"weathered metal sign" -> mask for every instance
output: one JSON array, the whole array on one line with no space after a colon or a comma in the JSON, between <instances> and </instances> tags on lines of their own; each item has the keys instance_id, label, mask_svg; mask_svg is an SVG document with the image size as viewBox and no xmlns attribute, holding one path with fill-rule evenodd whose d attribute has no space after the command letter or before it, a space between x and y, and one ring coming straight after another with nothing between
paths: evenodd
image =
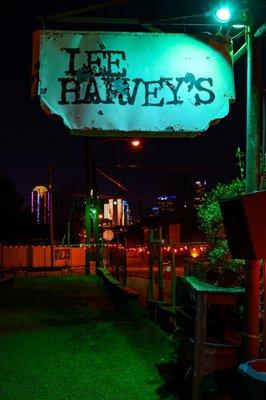
<instances>
[{"instance_id":1,"label":"weathered metal sign","mask_svg":"<svg viewBox=\"0 0 266 400\"><path fill-rule=\"evenodd\" d=\"M33 90L40 98L41 104L48 113L59 115L73 134L96 136L161 136L194 136L206 130L210 124L215 123L229 113L229 103L235 99L233 70L231 56L232 46L227 37L220 37L179 34L146 33L97 32L48 31L34 32L33 59Z\"/></svg>"}]
</instances>

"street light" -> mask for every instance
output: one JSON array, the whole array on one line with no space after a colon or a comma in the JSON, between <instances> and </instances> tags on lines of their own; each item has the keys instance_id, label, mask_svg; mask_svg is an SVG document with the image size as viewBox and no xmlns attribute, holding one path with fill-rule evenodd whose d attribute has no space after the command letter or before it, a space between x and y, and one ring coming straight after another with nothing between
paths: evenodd
<instances>
[{"instance_id":1,"label":"street light","mask_svg":"<svg viewBox=\"0 0 266 400\"><path fill-rule=\"evenodd\" d=\"M226 23L231 20L232 14L231 16L231 12L229 8L230 7L222 7L214 10L214 17L217 21L222 23Z\"/></svg>"},{"instance_id":2,"label":"street light","mask_svg":"<svg viewBox=\"0 0 266 400\"><path fill-rule=\"evenodd\" d=\"M141 141L138 139L131 139L115 137L109 137L111 138L107 138L93 144L90 144L90 149L92 150L97 147L108 142L113 141L123 141L127 143L132 147L135 148L139 148L141 145Z\"/></svg>"},{"instance_id":3,"label":"street light","mask_svg":"<svg viewBox=\"0 0 266 400\"><path fill-rule=\"evenodd\" d=\"M85 138L85 222L86 242L85 265L85 274L90 274L90 263L91 257L90 253L91 237L92 230L93 230L95 247L95 252L96 272L101 267L102 261L102 256L101 251L102 243L100 239L99 222L99 206L97 184L97 173L96 169L95 154L91 152L97 147L111 141L124 141L130 144L135 149L140 148L141 142L137 139L131 139L111 137L92 144L90 142L90 138Z\"/></svg>"}]
</instances>

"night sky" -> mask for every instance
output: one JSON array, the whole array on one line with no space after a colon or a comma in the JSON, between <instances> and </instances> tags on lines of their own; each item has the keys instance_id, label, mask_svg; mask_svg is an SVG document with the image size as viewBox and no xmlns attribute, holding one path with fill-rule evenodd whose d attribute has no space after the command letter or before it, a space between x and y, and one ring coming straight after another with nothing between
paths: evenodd
<instances>
[{"instance_id":1,"label":"night sky","mask_svg":"<svg viewBox=\"0 0 266 400\"><path fill-rule=\"evenodd\" d=\"M27 197L36 184L48 184L48 163L52 164L54 173L54 191L60 190L64 185L73 182L81 187L84 183L84 145L85 141L83 137L72 137L61 121L49 118L42 110L40 104L30 98L31 80L31 35L34 28L42 28L33 22L36 15L45 15L70 8L71 3L80 6L89 5L89 1L69 2L62 1L42 2L32 7L19 5L12 14L12 27L8 28L2 44L5 53L4 72L2 76L2 90L4 101L2 108L2 121L0 155L0 167L3 173L15 180L23 192ZM166 177L179 179L183 174L189 174L196 179L206 179L209 189L218 181L227 182L239 174L235 157L237 146L245 152L245 114L246 110L245 99L246 85L245 56L235 66L236 102L231 106L229 115L217 125L210 128L199 137L191 139L144 139L142 149L136 153L131 152L125 142L111 142L97 147L96 156L101 170L126 187L127 191L120 189L101 175L98 176L99 194L112 195L122 196L128 200L153 198L161 193L161 180ZM209 2L191 1L188 5L188 13L197 12L200 4ZM103 139L92 138L93 143ZM134 164L134 168L125 165Z\"/></svg>"}]
</instances>

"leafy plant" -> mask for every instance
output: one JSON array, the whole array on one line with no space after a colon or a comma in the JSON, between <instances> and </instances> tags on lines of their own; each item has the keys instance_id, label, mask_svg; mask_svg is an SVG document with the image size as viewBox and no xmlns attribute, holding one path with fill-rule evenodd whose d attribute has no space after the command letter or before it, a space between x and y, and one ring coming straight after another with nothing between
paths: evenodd
<instances>
[{"instance_id":1,"label":"leafy plant","mask_svg":"<svg viewBox=\"0 0 266 400\"><path fill-rule=\"evenodd\" d=\"M232 259L229 249L224 228L221 210L219 202L224 199L233 198L245 194L245 182L240 179L235 179L227 184L218 183L218 185L212 190L206 193L202 203L197 208L197 215L200 229L205 233L206 238L210 245L208 257L210 268L217 268L220 272L225 271L236 271L240 266L244 265L244 260Z\"/></svg>"}]
</instances>

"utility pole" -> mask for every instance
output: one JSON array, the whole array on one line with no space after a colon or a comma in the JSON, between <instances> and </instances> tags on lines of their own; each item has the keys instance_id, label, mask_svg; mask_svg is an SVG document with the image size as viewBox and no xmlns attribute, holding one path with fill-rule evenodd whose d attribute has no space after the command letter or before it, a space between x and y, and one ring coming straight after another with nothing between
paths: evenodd
<instances>
[{"instance_id":1,"label":"utility pole","mask_svg":"<svg viewBox=\"0 0 266 400\"><path fill-rule=\"evenodd\" d=\"M85 136L85 274L90 275L90 250L91 228L91 214L90 216L91 210L91 158L90 139Z\"/></svg>"},{"instance_id":2,"label":"utility pole","mask_svg":"<svg viewBox=\"0 0 266 400\"><path fill-rule=\"evenodd\" d=\"M150 228L148 233L149 235L148 241L149 239L149 270L148 274L149 278L148 283L148 300L153 300L154 294L154 278L153 274L154 254L154 230Z\"/></svg>"},{"instance_id":3,"label":"utility pole","mask_svg":"<svg viewBox=\"0 0 266 400\"><path fill-rule=\"evenodd\" d=\"M158 229L159 238L158 247L159 252L158 261L158 297L159 301L163 301L164 294L163 293L163 274L162 255L162 229L160 226Z\"/></svg>"},{"instance_id":4,"label":"utility pole","mask_svg":"<svg viewBox=\"0 0 266 400\"><path fill-rule=\"evenodd\" d=\"M54 229L53 210L53 187L52 170L52 166L53 165L49 164L48 171L48 178L49 198L49 225L50 245L50 262L52 268L54 265Z\"/></svg>"},{"instance_id":5,"label":"utility pole","mask_svg":"<svg viewBox=\"0 0 266 400\"><path fill-rule=\"evenodd\" d=\"M262 102L261 73L261 39L255 37L255 29L254 20L250 10L249 10L246 31L247 65L247 95L246 104L247 108L246 125L246 194L260 190L260 147L262 139ZM246 279L243 336L243 353L244 361L247 360L259 358L259 297L260 275L260 260L246 260Z\"/></svg>"},{"instance_id":6,"label":"utility pole","mask_svg":"<svg viewBox=\"0 0 266 400\"><path fill-rule=\"evenodd\" d=\"M85 203L85 221L86 243L85 268L85 274L91 274L91 254L90 249L92 232L94 237L95 251L95 256L96 272L101 265L101 248L99 226L99 208L97 190L97 175L95 158L91 150L92 148L90 143L90 139L86 137L85 140Z\"/></svg>"},{"instance_id":7,"label":"utility pole","mask_svg":"<svg viewBox=\"0 0 266 400\"><path fill-rule=\"evenodd\" d=\"M101 254L102 252L100 239L99 222L99 206L98 195L97 178L97 174L95 156L93 153L91 156L91 164L92 184L92 188L93 210L93 229L95 246L95 253L96 273L101 266Z\"/></svg>"}]
</instances>

